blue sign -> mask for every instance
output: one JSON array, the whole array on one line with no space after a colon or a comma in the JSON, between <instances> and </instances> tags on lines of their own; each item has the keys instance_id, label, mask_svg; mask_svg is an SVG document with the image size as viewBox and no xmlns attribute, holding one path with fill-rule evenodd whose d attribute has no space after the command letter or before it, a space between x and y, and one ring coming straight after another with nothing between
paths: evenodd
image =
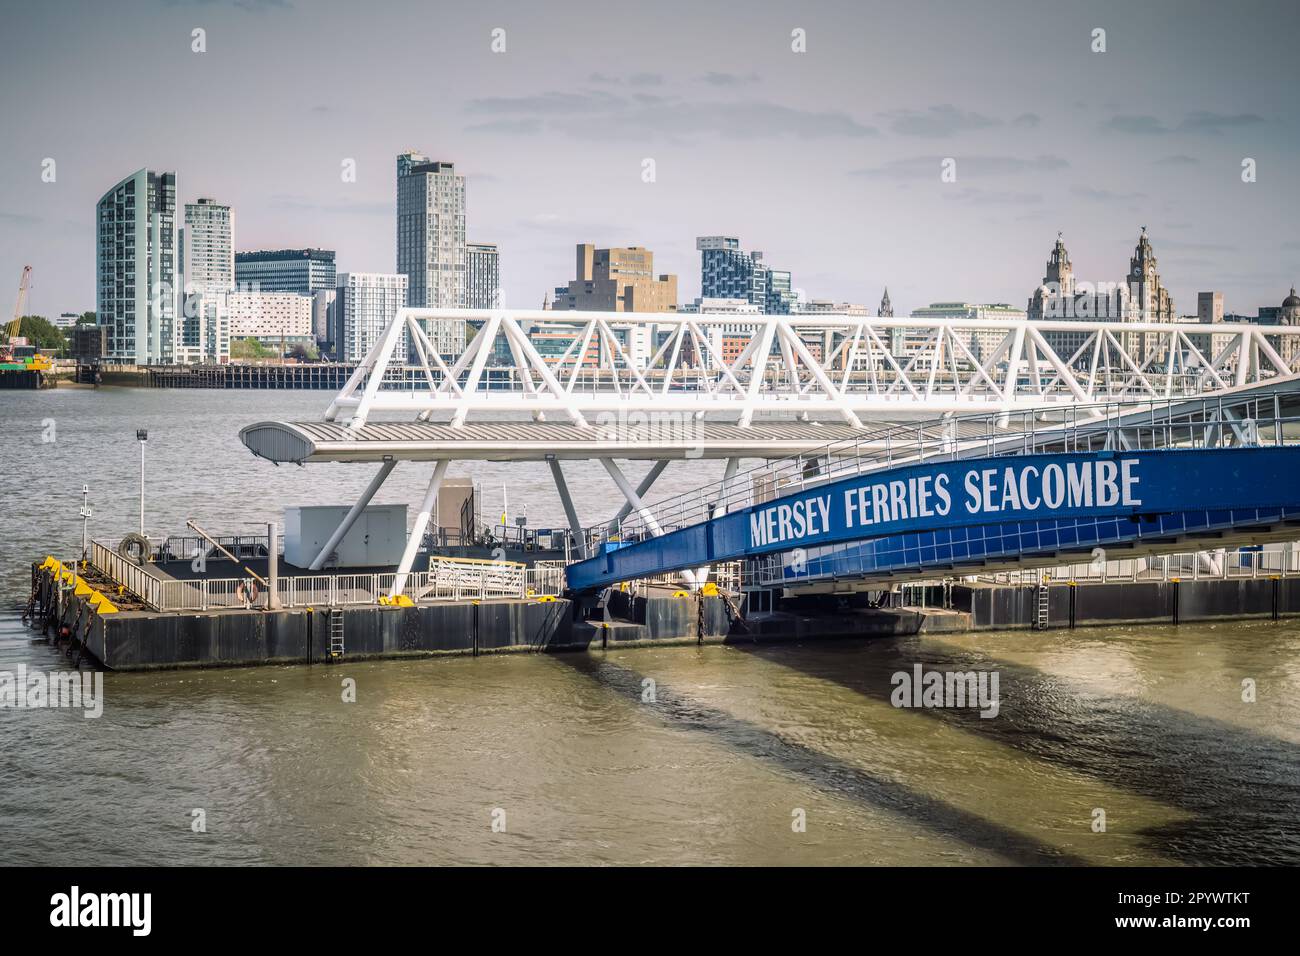
<instances>
[{"instance_id":1,"label":"blue sign","mask_svg":"<svg viewBox=\"0 0 1300 956\"><path fill-rule=\"evenodd\" d=\"M654 538L568 567L569 586L580 589L713 562L900 534L1041 519L1151 516L1204 509L1300 508L1300 446L1059 454L928 462L836 480Z\"/></svg>"}]
</instances>

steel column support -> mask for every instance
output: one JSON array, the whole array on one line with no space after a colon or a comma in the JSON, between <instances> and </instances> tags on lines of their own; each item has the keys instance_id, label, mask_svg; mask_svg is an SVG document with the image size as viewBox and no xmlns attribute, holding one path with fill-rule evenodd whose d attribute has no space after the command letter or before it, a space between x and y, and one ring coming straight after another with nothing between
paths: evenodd
<instances>
[{"instance_id":1,"label":"steel column support","mask_svg":"<svg viewBox=\"0 0 1300 956\"><path fill-rule=\"evenodd\" d=\"M579 558L585 560L588 556L586 544L586 533L579 520L559 462L554 456L548 456L546 460L549 466L576 544Z\"/></svg>"},{"instance_id":2,"label":"steel column support","mask_svg":"<svg viewBox=\"0 0 1300 956\"><path fill-rule=\"evenodd\" d=\"M601 463L624 495L631 508L637 511L654 536L659 536L663 534L662 528L641 498L632 487L622 472L612 459L600 458ZM695 575L689 571L681 571L681 576L692 589L696 588Z\"/></svg>"},{"instance_id":3,"label":"steel column support","mask_svg":"<svg viewBox=\"0 0 1300 956\"><path fill-rule=\"evenodd\" d=\"M398 462L394 459L385 462L328 540L310 565L309 570L320 570L330 555L350 530L359 516L372 499Z\"/></svg>"},{"instance_id":4,"label":"steel column support","mask_svg":"<svg viewBox=\"0 0 1300 956\"><path fill-rule=\"evenodd\" d=\"M425 495L411 531L389 595L390 598L402 593L427 527L441 485L450 463L449 458L437 461Z\"/></svg>"},{"instance_id":5,"label":"steel column support","mask_svg":"<svg viewBox=\"0 0 1300 956\"><path fill-rule=\"evenodd\" d=\"M666 468L669 462L668 460L660 460L655 462L636 488L636 493L639 498L644 498L658 478ZM616 515L609 523L608 530L612 533L618 525L632 510L632 503L625 502Z\"/></svg>"},{"instance_id":6,"label":"steel column support","mask_svg":"<svg viewBox=\"0 0 1300 956\"><path fill-rule=\"evenodd\" d=\"M738 470L739 458L733 457L727 459L720 488L720 493L723 501L717 504L711 509L710 518L715 519L723 516L727 510L726 501L730 491L729 485ZM707 564L699 567L695 573L698 586L702 587L706 582L710 568Z\"/></svg>"}]
</instances>

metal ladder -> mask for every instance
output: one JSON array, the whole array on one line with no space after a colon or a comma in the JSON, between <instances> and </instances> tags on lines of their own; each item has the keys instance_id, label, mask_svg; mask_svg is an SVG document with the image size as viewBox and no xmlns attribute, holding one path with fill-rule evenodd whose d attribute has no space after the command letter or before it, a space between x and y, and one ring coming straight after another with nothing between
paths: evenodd
<instances>
[{"instance_id":1,"label":"metal ladder","mask_svg":"<svg viewBox=\"0 0 1300 956\"><path fill-rule=\"evenodd\" d=\"M1038 581L1035 629L1044 631L1049 625L1049 592L1048 583L1050 576L1041 574Z\"/></svg>"},{"instance_id":2,"label":"metal ladder","mask_svg":"<svg viewBox=\"0 0 1300 956\"><path fill-rule=\"evenodd\" d=\"M344 654L344 614L342 609L334 608L329 613L329 660L340 660Z\"/></svg>"}]
</instances>

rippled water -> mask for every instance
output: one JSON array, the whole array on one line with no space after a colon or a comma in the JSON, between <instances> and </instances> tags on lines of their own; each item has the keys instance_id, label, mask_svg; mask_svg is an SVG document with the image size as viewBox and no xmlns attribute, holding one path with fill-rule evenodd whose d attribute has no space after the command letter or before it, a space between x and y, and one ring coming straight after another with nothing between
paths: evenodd
<instances>
[{"instance_id":1,"label":"rippled water","mask_svg":"<svg viewBox=\"0 0 1300 956\"><path fill-rule=\"evenodd\" d=\"M0 861L7 863L608 863L871 864L1006 863L1300 863L1300 625L1263 623L1005 633L755 647L739 645L105 676L106 705L98 720L59 710L0 710ZM276 469L247 455L234 437L238 425L262 418L319 413L321 394L105 391L0 398L7 526L0 532L6 605L25 593L30 557L79 542L79 485L91 482L101 534L131 530L138 462L133 428L149 427L156 529L173 530L188 515L223 528L227 512L263 521L289 501L342 499L365 483L369 470L335 466ZM998 671L1002 709L993 720L972 711L891 707L891 676L919 662L929 668ZM0 671L68 666L8 612L0 616ZM533 469L528 492L530 515L559 518L545 474ZM609 512L593 472L583 503L593 519ZM412 473L385 500L415 499L423 479ZM57 442L41 444L41 419L55 418ZM190 830L195 808L206 812L207 833ZM356 703L342 701L343 679L356 680ZM1245 678L1258 688L1254 704L1241 701ZM1097 809L1105 811L1105 833L1092 830ZM800 810L807 830L791 829Z\"/></svg>"}]
</instances>

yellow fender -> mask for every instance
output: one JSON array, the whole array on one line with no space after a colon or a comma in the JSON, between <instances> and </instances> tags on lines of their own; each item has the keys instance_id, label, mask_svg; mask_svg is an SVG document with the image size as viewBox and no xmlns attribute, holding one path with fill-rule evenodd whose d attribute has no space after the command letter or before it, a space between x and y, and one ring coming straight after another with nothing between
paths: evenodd
<instances>
[{"instance_id":1,"label":"yellow fender","mask_svg":"<svg viewBox=\"0 0 1300 956\"><path fill-rule=\"evenodd\" d=\"M716 583L708 582L702 587L701 592L703 596L718 596L719 592Z\"/></svg>"},{"instance_id":2,"label":"yellow fender","mask_svg":"<svg viewBox=\"0 0 1300 956\"><path fill-rule=\"evenodd\" d=\"M413 607L414 603L410 598L403 594L400 594L393 597L386 596L382 596L378 599L378 603L383 606L400 607Z\"/></svg>"},{"instance_id":3,"label":"yellow fender","mask_svg":"<svg viewBox=\"0 0 1300 956\"><path fill-rule=\"evenodd\" d=\"M51 556L47 556L41 566L41 570L50 570L59 571L62 567L61 562Z\"/></svg>"},{"instance_id":4,"label":"yellow fender","mask_svg":"<svg viewBox=\"0 0 1300 956\"><path fill-rule=\"evenodd\" d=\"M542 595L537 600L538 603L553 603L557 601L557 597L552 595Z\"/></svg>"},{"instance_id":5,"label":"yellow fender","mask_svg":"<svg viewBox=\"0 0 1300 956\"><path fill-rule=\"evenodd\" d=\"M671 595L675 598L688 598L689 596L688 592L684 590L677 590Z\"/></svg>"},{"instance_id":6,"label":"yellow fender","mask_svg":"<svg viewBox=\"0 0 1300 956\"><path fill-rule=\"evenodd\" d=\"M118 613L119 609L109 601L101 596L101 600L95 605L95 609L99 614L103 615L107 614Z\"/></svg>"},{"instance_id":7,"label":"yellow fender","mask_svg":"<svg viewBox=\"0 0 1300 956\"><path fill-rule=\"evenodd\" d=\"M75 596L84 596L95 593L82 579L78 578L74 592Z\"/></svg>"}]
</instances>

